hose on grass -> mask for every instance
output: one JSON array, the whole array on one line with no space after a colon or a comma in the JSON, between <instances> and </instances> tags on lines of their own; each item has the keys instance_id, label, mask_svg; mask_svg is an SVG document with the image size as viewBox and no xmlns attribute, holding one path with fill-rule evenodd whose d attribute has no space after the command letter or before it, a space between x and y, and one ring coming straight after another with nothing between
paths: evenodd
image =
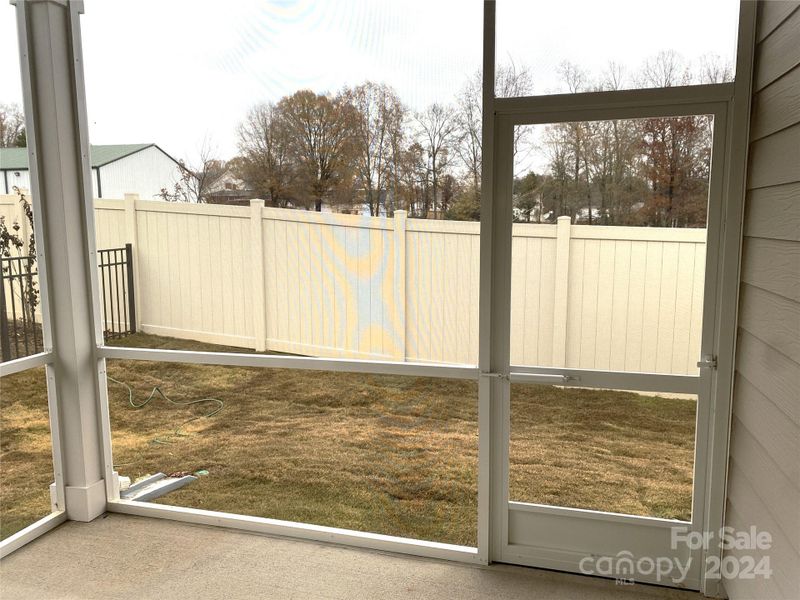
<instances>
[{"instance_id":1,"label":"hose on grass","mask_svg":"<svg viewBox=\"0 0 800 600\"><path fill-rule=\"evenodd\" d=\"M202 418L209 418L214 416L220 412L224 407L224 401L211 397L181 402L170 399L158 386L154 387L150 394L144 401L137 403L134 399L133 389L126 383L107 376L108 380L114 383L125 387L128 392L130 406L135 409L139 409L143 408L151 402L154 398L159 397L170 404L179 407L188 407L203 403L213 403L217 406L208 413L195 416L186 420L179 425L169 437L181 436L186 435L180 432L187 424ZM158 444L168 444L172 443L169 439L163 440L155 437L152 442Z\"/></svg>"}]
</instances>

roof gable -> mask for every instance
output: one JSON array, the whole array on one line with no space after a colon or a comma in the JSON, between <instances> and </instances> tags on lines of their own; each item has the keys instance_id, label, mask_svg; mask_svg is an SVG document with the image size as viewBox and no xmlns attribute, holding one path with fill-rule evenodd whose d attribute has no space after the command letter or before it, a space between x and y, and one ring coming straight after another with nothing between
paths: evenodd
<instances>
[{"instance_id":1,"label":"roof gable","mask_svg":"<svg viewBox=\"0 0 800 600\"><path fill-rule=\"evenodd\" d=\"M91 165L93 168L102 166L120 159L155 145L153 144L120 144L116 145L96 145L90 146L90 151Z\"/></svg>"},{"instance_id":2,"label":"roof gable","mask_svg":"<svg viewBox=\"0 0 800 600\"><path fill-rule=\"evenodd\" d=\"M100 167L155 145L151 143L149 144L129 144L107 145L94 145L90 146L91 167L94 168ZM0 148L0 170L28 170L28 163L27 148Z\"/></svg>"}]
</instances>

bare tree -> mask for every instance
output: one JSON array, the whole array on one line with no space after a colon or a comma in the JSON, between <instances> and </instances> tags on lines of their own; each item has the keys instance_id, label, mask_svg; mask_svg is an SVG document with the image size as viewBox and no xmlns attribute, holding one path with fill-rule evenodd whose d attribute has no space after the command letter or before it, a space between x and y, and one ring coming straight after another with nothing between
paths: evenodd
<instances>
[{"instance_id":1,"label":"bare tree","mask_svg":"<svg viewBox=\"0 0 800 600\"><path fill-rule=\"evenodd\" d=\"M589 79L587 73L577 65L568 61L563 61L559 67L559 74L569 93L575 94L582 92L589 91L590 85Z\"/></svg>"},{"instance_id":2,"label":"bare tree","mask_svg":"<svg viewBox=\"0 0 800 600\"><path fill-rule=\"evenodd\" d=\"M479 199L482 162L482 72L476 72L471 76L458 96L456 103L457 117L457 143L455 147L456 154L463 164L471 181L471 185ZM532 76L526 66L518 68L513 62L508 65L499 66L496 73L495 88L496 94L500 97L517 97L530 95L533 90ZM517 127L514 132L514 152L515 156L527 139L529 128Z\"/></svg>"},{"instance_id":3,"label":"bare tree","mask_svg":"<svg viewBox=\"0 0 800 600\"><path fill-rule=\"evenodd\" d=\"M481 72L476 72L467 82L457 98L457 143L455 147L456 154L463 164L476 197L479 198L480 192L482 161L482 76Z\"/></svg>"},{"instance_id":4,"label":"bare tree","mask_svg":"<svg viewBox=\"0 0 800 600\"><path fill-rule=\"evenodd\" d=\"M734 77L732 68L729 62L728 62L720 56L715 54L706 54L700 58L700 69L698 75L699 83L703 84L724 83L733 81Z\"/></svg>"},{"instance_id":5,"label":"bare tree","mask_svg":"<svg viewBox=\"0 0 800 600\"><path fill-rule=\"evenodd\" d=\"M625 82L625 69L622 64L614 61L609 61L606 68L602 74L598 87L598 91L615 91L623 89Z\"/></svg>"},{"instance_id":6,"label":"bare tree","mask_svg":"<svg viewBox=\"0 0 800 600\"><path fill-rule=\"evenodd\" d=\"M432 207L434 217L438 217L438 208L446 211L447 206L438 207L439 195L439 182L447 165L448 152L455 137L456 127L455 111L452 107L434 103L422 112L416 114L416 121L419 130L418 134L427 155L431 186L430 185L431 195L426 197L423 207L423 217L427 217Z\"/></svg>"},{"instance_id":7,"label":"bare tree","mask_svg":"<svg viewBox=\"0 0 800 600\"><path fill-rule=\"evenodd\" d=\"M423 207L428 196L429 180L425 150L418 142L414 142L407 148L401 148L394 165L394 172L397 178L396 189L398 206L408 211L410 217L423 217Z\"/></svg>"},{"instance_id":8,"label":"bare tree","mask_svg":"<svg viewBox=\"0 0 800 600\"><path fill-rule=\"evenodd\" d=\"M197 161L192 163L180 160L181 179L174 184L173 190L163 188L158 196L167 201L178 202L191 202L204 203L211 191L215 190L216 186L227 171L225 162L215 157L215 151L209 140L205 138L199 150Z\"/></svg>"},{"instance_id":9,"label":"bare tree","mask_svg":"<svg viewBox=\"0 0 800 600\"><path fill-rule=\"evenodd\" d=\"M690 84L692 79L690 68L681 55L672 50L660 52L653 57L646 60L641 69L636 83L641 87L663 88Z\"/></svg>"},{"instance_id":10,"label":"bare tree","mask_svg":"<svg viewBox=\"0 0 800 600\"><path fill-rule=\"evenodd\" d=\"M380 207L388 192L387 185L392 175L391 170L393 153L397 152L397 141L401 136L405 112L402 102L394 90L386 84L380 84L367 81L351 90L347 90L344 94L345 99L355 110L353 141L355 168L359 183L364 192L365 198L370 214L374 216L380 214Z\"/></svg>"},{"instance_id":11,"label":"bare tree","mask_svg":"<svg viewBox=\"0 0 800 600\"><path fill-rule=\"evenodd\" d=\"M259 197L263 197L278 207L287 207L292 199L292 189L296 176L296 170L291 158L287 127L275 105L271 103L264 103L252 107L238 129L238 143L241 160L237 162L237 176L246 181Z\"/></svg>"},{"instance_id":12,"label":"bare tree","mask_svg":"<svg viewBox=\"0 0 800 600\"><path fill-rule=\"evenodd\" d=\"M580 216L584 208L587 212L588 223L593 224L593 213L589 167L588 162L588 141L591 136L591 124L586 122L569 122L565 123L554 124L549 128L560 130L559 134L567 150L566 155L570 161L573 192L573 212L575 216ZM589 91L590 83L587 74L575 64L568 62L563 62L560 67L561 77L569 92L574 94Z\"/></svg>"},{"instance_id":13,"label":"bare tree","mask_svg":"<svg viewBox=\"0 0 800 600\"><path fill-rule=\"evenodd\" d=\"M387 208L387 215L392 216L395 209L408 209L405 203L400 201L403 172L405 161L403 144L406 142L407 108L401 103L391 107L387 119L392 125L388 128L390 155L390 180L391 190L389 196L389 204Z\"/></svg>"},{"instance_id":14,"label":"bare tree","mask_svg":"<svg viewBox=\"0 0 800 600\"><path fill-rule=\"evenodd\" d=\"M301 90L281 100L277 106L286 125L289 138L290 153L298 171L298 191L320 212L325 199L332 200L336 197L337 188L347 187L352 178L353 156L353 125L356 120L355 110L342 96L332 97L315 93L309 90Z\"/></svg>"},{"instance_id":15,"label":"bare tree","mask_svg":"<svg viewBox=\"0 0 800 600\"><path fill-rule=\"evenodd\" d=\"M548 171L536 191L541 194L542 210L550 210L592 223L619 225L680 226L704 226L705 220L712 121L706 116L679 117L596 121L554 124L547 127L543 140L549 159ZM681 57L671 52L664 52L647 61L633 79L639 86L663 86L682 85L691 82L691 73ZM566 87L574 93L591 89L617 89L625 84L622 70L612 63L598 84L594 84L572 65L564 64L562 74ZM711 75L724 77L724 68L718 69L709 63Z\"/></svg>"},{"instance_id":16,"label":"bare tree","mask_svg":"<svg viewBox=\"0 0 800 600\"><path fill-rule=\"evenodd\" d=\"M0 104L0 147L26 147L26 133L24 121L24 116L18 105L14 104Z\"/></svg>"},{"instance_id":17,"label":"bare tree","mask_svg":"<svg viewBox=\"0 0 800 600\"><path fill-rule=\"evenodd\" d=\"M209 193L216 189L217 185L226 173L226 165L224 161L217 158L216 152L208 140L204 140L199 152L198 162L187 165L186 169L191 176L189 179L189 189L192 196L200 203L205 202Z\"/></svg>"},{"instance_id":18,"label":"bare tree","mask_svg":"<svg viewBox=\"0 0 800 600\"><path fill-rule=\"evenodd\" d=\"M545 187L545 207L553 211L556 216L568 215L573 216L577 209L577 202L574 181L573 161L570 156L574 146L570 138L570 131L560 124L549 126L545 129L543 142L549 161L549 178Z\"/></svg>"},{"instance_id":19,"label":"bare tree","mask_svg":"<svg viewBox=\"0 0 800 600\"><path fill-rule=\"evenodd\" d=\"M533 87L533 83L532 76L528 67L523 65L519 67L512 61L507 64L501 65L497 68L495 79L495 94L499 97L520 97L532 95Z\"/></svg>"}]
</instances>

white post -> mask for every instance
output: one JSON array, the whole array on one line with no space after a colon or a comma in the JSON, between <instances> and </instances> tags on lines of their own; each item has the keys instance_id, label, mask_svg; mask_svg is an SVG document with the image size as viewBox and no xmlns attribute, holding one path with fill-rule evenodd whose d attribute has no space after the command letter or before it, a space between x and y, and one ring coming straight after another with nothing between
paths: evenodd
<instances>
[{"instance_id":1,"label":"white post","mask_svg":"<svg viewBox=\"0 0 800 600\"><path fill-rule=\"evenodd\" d=\"M407 213L404 209L394 211L393 226L394 261L395 283L394 288L396 292L394 303L396 313L395 318L397 341L395 348L394 358L399 361L405 361L407 354L406 341L407 287L406 267L407 263L406 252L406 229Z\"/></svg>"},{"instance_id":2,"label":"white post","mask_svg":"<svg viewBox=\"0 0 800 600\"><path fill-rule=\"evenodd\" d=\"M56 467L56 480L65 482L65 512L70 520L89 521L102 514L106 507L105 473L110 471L110 464L104 464L107 428L103 418L98 382L97 344L102 343L97 288L92 207L88 200L91 196L88 137L79 18L82 2L49 0L16 0L21 71L34 213L40 217L35 223L40 275L43 293L45 344L52 346L54 358L48 369L48 390L56 393L59 425L53 437L60 439L62 468Z\"/></svg>"},{"instance_id":3,"label":"white post","mask_svg":"<svg viewBox=\"0 0 800 600\"><path fill-rule=\"evenodd\" d=\"M141 331L142 314L141 307L141 297L139 281L138 238L138 231L136 211L136 203L139 198L138 194L129 194L124 194L125 222L125 238L124 242L132 245L133 272L134 286L134 299L136 311L136 331Z\"/></svg>"},{"instance_id":4,"label":"white post","mask_svg":"<svg viewBox=\"0 0 800 600\"><path fill-rule=\"evenodd\" d=\"M566 367L567 310L569 279L569 262L571 227L571 216L562 216L557 218L556 257L555 280L555 295L553 325L553 367Z\"/></svg>"},{"instance_id":5,"label":"white post","mask_svg":"<svg viewBox=\"0 0 800 600\"><path fill-rule=\"evenodd\" d=\"M495 146L496 142L495 121L495 1L484 0L482 119L481 212L480 233L479 338L479 367L482 374L479 381L478 416L479 445L478 478L477 548L479 561L487 565L499 552L503 514L507 505L504 501L502 475L504 471L503 453L497 451L502 434L504 401L509 398L509 385L500 378L490 376L494 373L507 372L509 340L507 336L496 339L504 326L509 330L510 316L504 321L502 312L503 294L499 289L504 283L492 266L503 263L502 248L498 242L503 233L501 220L506 217L511 228L511 209L504 213L496 201L503 198L495 186ZM509 267L508 287L510 288L510 243L506 257ZM513 173L500 172L505 175L513 179ZM502 155L497 164L504 165ZM505 164L514 164L511 158Z\"/></svg>"},{"instance_id":6,"label":"white post","mask_svg":"<svg viewBox=\"0 0 800 600\"><path fill-rule=\"evenodd\" d=\"M266 298L264 266L263 216L264 200L258 199L251 199L250 204L251 242L250 240L252 277L254 328L255 342L254 346L256 351L262 352L266 350Z\"/></svg>"}]
</instances>

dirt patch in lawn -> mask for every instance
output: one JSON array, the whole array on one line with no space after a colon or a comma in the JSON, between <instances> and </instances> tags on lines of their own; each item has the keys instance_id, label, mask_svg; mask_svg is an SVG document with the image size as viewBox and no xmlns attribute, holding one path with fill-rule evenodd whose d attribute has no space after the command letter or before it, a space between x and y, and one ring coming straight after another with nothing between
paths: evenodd
<instances>
[{"instance_id":1,"label":"dirt patch in lawn","mask_svg":"<svg viewBox=\"0 0 800 600\"><path fill-rule=\"evenodd\" d=\"M113 360L108 363L108 375L131 386L138 404L157 386L175 402L214 397L225 402L221 413L180 426L189 418L213 411L213 402L177 407L157 398L142 408L131 408L126 387L110 382L109 397L115 465L120 474L135 478L154 473L208 471L198 481L159 500L169 504L296 521L466 545L476 545L477 491L477 384L455 380ZM681 519L690 517L695 403L689 400L647 397L629 393L514 385L512 396L511 499ZM3 378L0 399L0 520L4 537L49 511L47 485L53 480L47 429L44 377L31 372ZM224 351L230 348L138 334L119 341L129 346Z\"/></svg>"}]
</instances>

